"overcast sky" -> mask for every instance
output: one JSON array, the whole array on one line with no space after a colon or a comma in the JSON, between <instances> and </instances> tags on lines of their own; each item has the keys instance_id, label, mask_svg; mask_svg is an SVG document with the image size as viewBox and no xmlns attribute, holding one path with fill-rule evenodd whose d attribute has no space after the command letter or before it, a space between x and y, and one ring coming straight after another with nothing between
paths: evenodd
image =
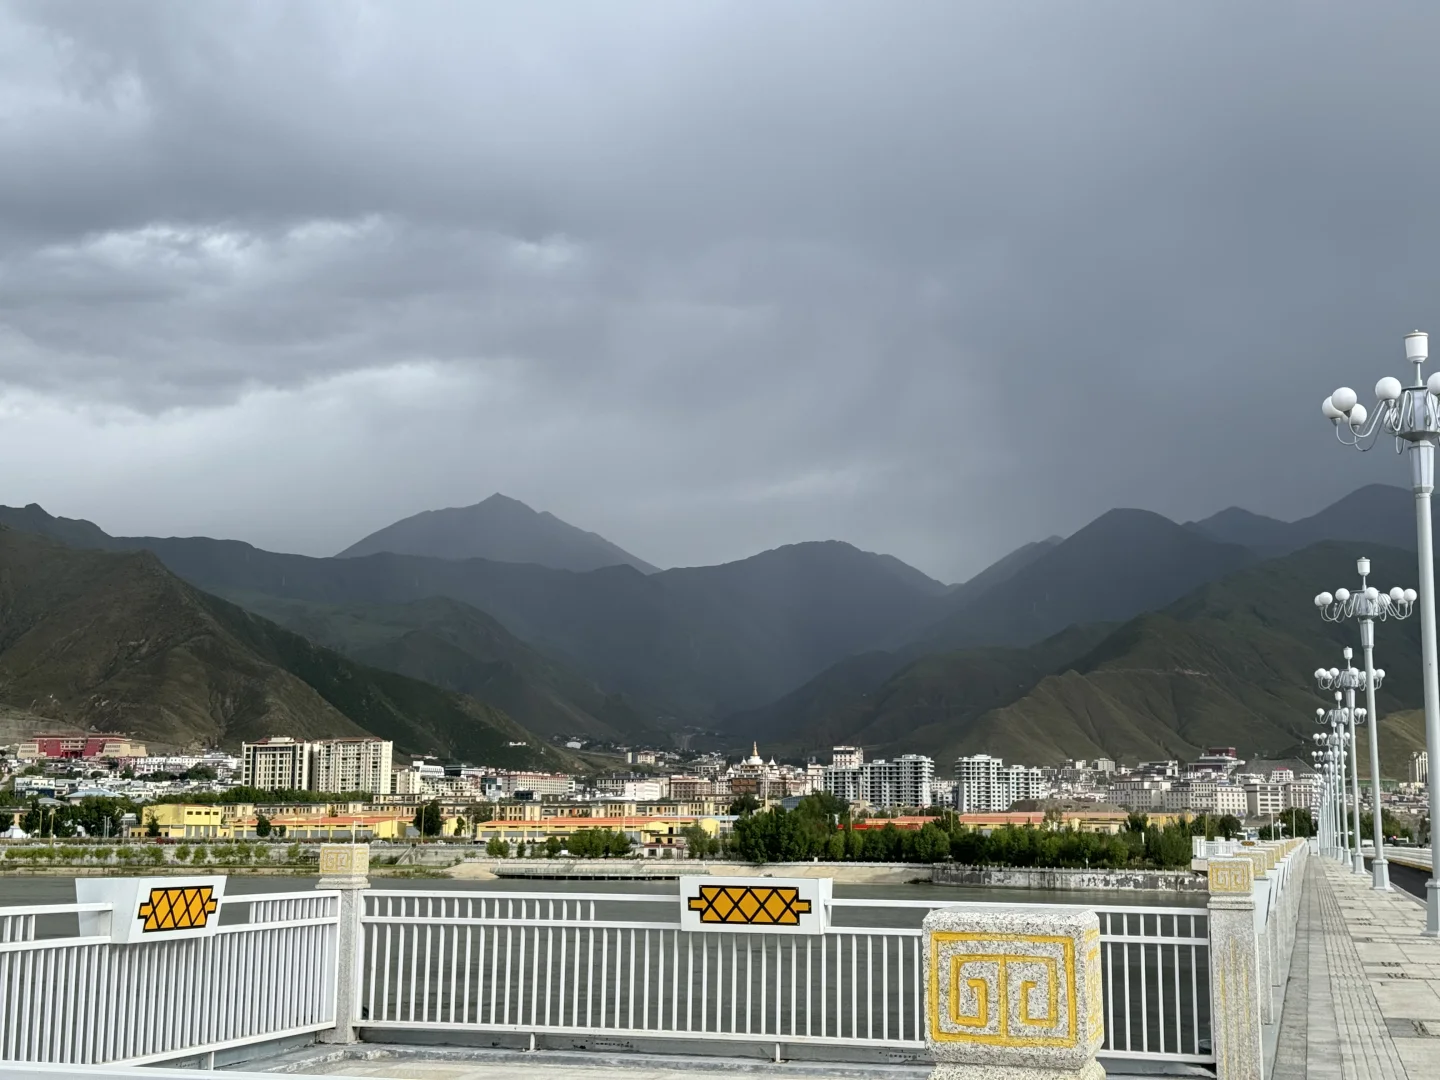
<instances>
[{"instance_id":1,"label":"overcast sky","mask_svg":"<svg viewBox=\"0 0 1440 1080\"><path fill-rule=\"evenodd\" d=\"M0 2L0 502L90 518L114 534L211 534L289 551L328 555L397 517L506 492L665 566L729 561L781 543L833 537L897 555L939 578L961 579L1023 541L1074 530L1112 505L1144 506L1184 521L1235 504L1285 517L1303 516L1365 481L1405 482L1404 462L1341 450L1318 413L1329 390L1404 372L1402 334L1416 326L1440 331L1440 116L1433 72L1440 8L1428 4L964 2L423 2Z\"/></svg>"}]
</instances>

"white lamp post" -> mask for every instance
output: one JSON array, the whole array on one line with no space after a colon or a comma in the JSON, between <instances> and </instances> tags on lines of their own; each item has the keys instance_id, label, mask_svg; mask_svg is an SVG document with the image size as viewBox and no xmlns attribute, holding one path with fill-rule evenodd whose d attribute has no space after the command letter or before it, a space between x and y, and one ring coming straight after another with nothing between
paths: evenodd
<instances>
[{"instance_id":1,"label":"white lamp post","mask_svg":"<svg viewBox=\"0 0 1440 1080\"><path fill-rule=\"evenodd\" d=\"M1333 841L1331 833L1330 812L1330 780L1323 750L1317 749L1309 754L1322 784L1316 817L1316 836L1322 855L1330 856L1333 851ZM1318 741L1324 737L1318 734L1314 737Z\"/></svg>"},{"instance_id":2,"label":"white lamp post","mask_svg":"<svg viewBox=\"0 0 1440 1080\"><path fill-rule=\"evenodd\" d=\"M1412 613L1417 596L1415 591L1395 587L1385 594L1367 583L1370 570L1369 558L1357 559L1357 570L1361 578L1361 588L1353 594L1343 588L1317 595L1314 602L1324 620L1331 622L1352 618L1359 619L1364 670L1360 675L1366 692L1366 711L1369 718L1369 751L1372 798L1373 838L1375 854L1372 866L1372 887L1377 890L1389 890L1388 864L1384 854L1382 816L1380 805L1381 787L1378 746L1378 717L1375 695L1384 677L1384 672L1374 668L1373 656L1375 619L1405 619ZM1323 687L1328 688L1323 671L1316 671L1316 677Z\"/></svg>"},{"instance_id":3,"label":"white lamp post","mask_svg":"<svg viewBox=\"0 0 1440 1080\"><path fill-rule=\"evenodd\" d=\"M1440 431L1440 373L1432 374L1427 383L1422 377L1422 367L1428 356L1428 334L1417 331L1405 336L1406 359L1413 365L1413 384L1403 388L1399 380L1388 376L1377 381L1375 416L1371 420L1352 389L1341 386L1321 406L1341 442L1366 451L1374 446L1381 433L1394 436L1397 452L1408 447L1416 512L1426 743L1430 760L1440 762L1440 660L1437 656L1433 547L1430 499L1434 486L1435 449ZM1440 844L1431 843L1432 872L1427 885L1426 936L1440 937ZM1440 823L1440 789L1433 775L1428 785L1430 821Z\"/></svg>"},{"instance_id":4,"label":"white lamp post","mask_svg":"<svg viewBox=\"0 0 1440 1080\"><path fill-rule=\"evenodd\" d=\"M1333 809L1338 842L1335 855L1342 862L1358 860L1360 855L1358 803L1354 824L1353 855L1351 846L1350 793L1345 778L1346 750L1352 741L1352 733L1347 729L1354 716L1341 705L1342 694L1338 690L1335 694L1337 702L1334 708L1317 710L1317 723L1330 725L1328 734L1317 734L1314 739L1326 747L1326 760L1332 774ZM1363 860L1359 872L1363 872Z\"/></svg>"},{"instance_id":5,"label":"white lamp post","mask_svg":"<svg viewBox=\"0 0 1440 1080\"><path fill-rule=\"evenodd\" d=\"M1324 715L1332 727L1343 726L1348 732L1348 738L1352 748L1350 755L1351 789L1353 807L1354 843L1352 868L1355 873L1364 874L1364 867L1361 846L1361 803L1358 779L1358 754L1355 730L1357 722L1364 723L1365 710L1355 708L1355 692L1365 681L1364 673L1355 668L1350 662L1353 656L1353 650L1347 646L1343 651L1346 668L1319 669L1315 673L1316 682L1322 690L1333 690L1337 706Z\"/></svg>"}]
</instances>

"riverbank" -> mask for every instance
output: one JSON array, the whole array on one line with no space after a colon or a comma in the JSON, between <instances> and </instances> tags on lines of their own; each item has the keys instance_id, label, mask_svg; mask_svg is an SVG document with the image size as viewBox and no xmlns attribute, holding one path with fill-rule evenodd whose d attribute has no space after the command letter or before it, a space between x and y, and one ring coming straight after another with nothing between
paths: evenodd
<instances>
[{"instance_id":1,"label":"riverbank","mask_svg":"<svg viewBox=\"0 0 1440 1080\"><path fill-rule=\"evenodd\" d=\"M0 867L0 879L11 878L146 877L184 876L208 876L290 877L318 878L318 867L314 864L295 866L202 865L198 866L168 863L156 865L105 866L75 866L55 865L16 867ZM399 866L372 866L367 875L371 878L445 878L447 874L431 868Z\"/></svg>"},{"instance_id":2,"label":"riverbank","mask_svg":"<svg viewBox=\"0 0 1440 1080\"><path fill-rule=\"evenodd\" d=\"M747 877L832 878L836 883L898 885L931 882L930 864L809 862L750 864L742 862L714 860L654 860L598 859L586 860L548 859L544 860L469 860L441 870L447 877L467 880L522 879L549 880L672 880L693 875Z\"/></svg>"},{"instance_id":3,"label":"riverbank","mask_svg":"<svg viewBox=\"0 0 1440 1080\"><path fill-rule=\"evenodd\" d=\"M958 866L953 864L934 864L931 868L931 884L947 886L1076 891L1101 890L1112 891L1205 892L1209 887L1204 876L1188 870L1111 870Z\"/></svg>"}]
</instances>

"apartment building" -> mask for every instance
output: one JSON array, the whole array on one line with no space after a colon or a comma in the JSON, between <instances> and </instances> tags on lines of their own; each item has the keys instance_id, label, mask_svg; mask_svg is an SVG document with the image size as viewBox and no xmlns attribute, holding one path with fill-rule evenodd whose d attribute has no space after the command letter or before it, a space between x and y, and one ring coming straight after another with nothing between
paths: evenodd
<instances>
[{"instance_id":1,"label":"apartment building","mask_svg":"<svg viewBox=\"0 0 1440 1080\"><path fill-rule=\"evenodd\" d=\"M851 765L833 764L822 770L822 788L846 802L865 802L876 808L882 809L930 807L931 803L931 787L934 776L934 760L922 755L906 754L891 760L882 759ZM841 760L855 760L847 756Z\"/></svg>"},{"instance_id":2,"label":"apartment building","mask_svg":"<svg viewBox=\"0 0 1440 1080\"><path fill-rule=\"evenodd\" d=\"M1002 778L1003 759L983 754L957 757L953 769L955 809L962 813L997 812L1008 810L1011 802L1008 787Z\"/></svg>"},{"instance_id":3,"label":"apartment building","mask_svg":"<svg viewBox=\"0 0 1440 1080\"><path fill-rule=\"evenodd\" d=\"M1044 769L1019 765L1004 766L1003 759L982 754L957 758L954 766L952 791L954 807L962 813L1007 811L1016 801L1046 798L1050 794L1051 786Z\"/></svg>"},{"instance_id":4,"label":"apartment building","mask_svg":"<svg viewBox=\"0 0 1440 1080\"><path fill-rule=\"evenodd\" d=\"M307 790L311 788L311 743L284 736L273 736L254 743L243 743L241 750L242 785L262 790Z\"/></svg>"},{"instance_id":5,"label":"apartment building","mask_svg":"<svg viewBox=\"0 0 1440 1080\"><path fill-rule=\"evenodd\" d=\"M1259 817L1281 814L1286 807L1286 790L1288 785L1267 782L1247 783L1244 788L1246 803L1246 814L1250 817Z\"/></svg>"},{"instance_id":6,"label":"apartment building","mask_svg":"<svg viewBox=\"0 0 1440 1080\"><path fill-rule=\"evenodd\" d=\"M888 761L882 759L862 764L860 768L867 790L864 797L875 807L886 809L901 807L925 808L931 806L931 785L934 774L934 760L923 755L907 754Z\"/></svg>"},{"instance_id":7,"label":"apartment building","mask_svg":"<svg viewBox=\"0 0 1440 1080\"><path fill-rule=\"evenodd\" d=\"M310 784L313 790L328 792L367 792L375 795L388 794L392 789L393 742L370 737L319 740L311 744Z\"/></svg>"},{"instance_id":8,"label":"apartment building","mask_svg":"<svg viewBox=\"0 0 1440 1080\"><path fill-rule=\"evenodd\" d=\"M393 745L391 741L368 737L302 741L283 736L274 736L252 743L243 743L241 750L241 783L262 790L311 790L328 792L363 791L376 796L390 794L393 785L392 772Z\"/></svg>"}]
</instances>

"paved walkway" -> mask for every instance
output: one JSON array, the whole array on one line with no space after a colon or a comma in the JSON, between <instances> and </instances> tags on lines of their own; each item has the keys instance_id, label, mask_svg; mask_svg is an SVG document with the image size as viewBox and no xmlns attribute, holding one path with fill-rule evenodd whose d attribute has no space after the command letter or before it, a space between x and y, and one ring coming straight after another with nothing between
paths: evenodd
<instances>
[{"instance_id":1,"label":"paved walkway","mask_svg":"<svg viewBox=\"0 0 1440 1080\"><path fill-rule=\"evenodd\" d=\"M1285 994L1272 1080L1391 1080L1434 1080L1440 1072L1440 940L1421 937L1425 911L1413 898L1404 892L1376 893L1369 888L1370 875L1357 876L1330 859L1311 858L1309 864L1295 950Z\"/></svg>"},{"instance_id":2,"label":"paved walkway","mask_svg":"<svg viewBox=\"0 0 1440 1080\"><path fill-rule=\"evenodd\" d=\"M381 1078L388 1080L536 1080L670 1080L709 1075L736 1080L765 1077L771 1080L926 1080L930 1067L789 1062L779 1065L750 1060L593 1054L569 1052L543 1052L535 1054L436 1047L432 1048L371 1048L342 1053L327 1061L299 1060L270 1069L292 1073Z\"/></svg>"}]
</instances>

